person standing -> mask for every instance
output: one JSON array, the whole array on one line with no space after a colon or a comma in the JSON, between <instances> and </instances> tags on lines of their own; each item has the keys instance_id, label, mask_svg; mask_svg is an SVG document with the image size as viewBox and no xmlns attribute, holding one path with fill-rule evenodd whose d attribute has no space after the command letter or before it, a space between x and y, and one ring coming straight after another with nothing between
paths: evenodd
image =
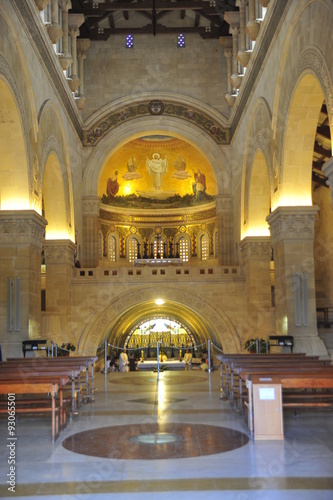
<instances>
[{"instance_id":1,"label":"person standing","mask_svg":"<svg viewBox=\"0 0 333 500\"><path fill-rule=\"evenodd\" d=\"M185 353L183 361L185 362L185 370L187 371L192 369L192 353L188 350L190 349L186 349L186 353Z\"/></svg>"},{"instance_id":2,"label":"person standing","mask_svg":"<svg viewBox=\"0 0 333 500\"><path fill-rule=\"evenodd\" d=\"M129 370L129 364L128 357L126 352L126 348L125 347L119 357L119 371L122 372L128 372Z\"/></svg>"}]
</instances>

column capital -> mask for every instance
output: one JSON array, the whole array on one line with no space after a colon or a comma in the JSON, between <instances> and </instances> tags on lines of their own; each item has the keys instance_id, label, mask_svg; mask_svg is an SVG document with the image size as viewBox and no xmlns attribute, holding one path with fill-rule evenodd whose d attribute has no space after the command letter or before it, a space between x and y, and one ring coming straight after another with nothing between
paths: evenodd
<instances>
[{"instance_id":1,"label":"column capital","mask_svg":"<svg viewBox=\"0 0 333 500\"><path fill-rule=\"evenodd\" d=\"M218 214L221 213L231 213L233 210L233 201L231 196L227 195L217 195L215 199L216 205L216 209Z\"/></svg>"},{"instance_id":2,"label":"column capital","mask_svg":"<svg viewBox=\"0 0 333 500\"><path fill-rule=\"evenodd\" d=\"M230 28L238 28L238 32L239 32L240 18L240 12L238 11L226 11L224 14L224 19L230 26Z\"/></svg>"},{"instance_id":3,"label":"column capital","mask_svg":"<svg viewBox=\"0 0 333 500\"><path fill-rule=\"evenodd\" d=\"M87 38L81 38L77 40L77 47L78 55L85 55L91 44L91 40Z\"/></svg>"},{"instance_id":4,"label":"column capital","mask_svg":"<svg viewBox=\"0 0 333 500\"><path fill-rule=\"evenodd\" d=\"M45 218L41 216L36 212L32 210L20 210L16 211L0 211L0 224L1 246L26 245L32 245L42 249L47 222Z\"/></svg>"},{"instance_id":5,"label":"column capital","mask_svg":"<svg viewBox=\"0 0 333 500\"><path fill-rule=\"evenodd\" d=\"M271 239L268 235L267 237L246 237L240 242L239 247L242 254L244 264L245 263L250 260L257 260L261 261L266 260L270 260L271 256Z\"/></svg>"},{"instance_id":6,"label":"column capital","mask_svg":"<svg viewBox=\"0 0 333 500\"><path fill-rule=\"evenodd\" d=\"M97 216L99 215L100 203L100 199L97 197L92 197L87 197L83 198L83 206L82 211L83 209L83 215L88 216Z\"/></svg>"},{"instance_id":7,"label":"column capital","mask_svg":"<svg viewBox=\"0 0 333 500\"><path fill-rule=\"evenodd\" d=\"M219 38L219 42L220 46L226 49L231 49L231 51L233 46L232 37L228 36L222 36L220 37Z\"/></svg>"},{"instance_id":8,"label":"column capital","mask_svg":"<svg viewBox=\"0 0 333 500\"><path fill-rule=\"evenodd\" d=\"M279 207L270 214L266 219L270 227L271 237L274 244L284 240L296 241L297 240L313 240L314 236L314 224L319 208L318 206L300 207L294 206L296 207Z\"/></svg>"},{"instance_id":9,"label":"column capital","mask_svg":"<svg viewBox=\"0 0 333 500\"><path fill-rule=\"evenodd\" d=\"M38 9L40 12L44 10L49 2L51 1L49 0L35 0L36 5Z\"/></svg>"},{"instance_id":10,"label":"column capital","mask_svg":"<svg viewBox=\"0 0 333 500\"><path fill-rule=\"evenodd\" d=\"M72 8L72 5L71 0L60 0L59 3L59 7L61 8L62 12L68 12L68 10Z\"/></svg>"},{"instance_id":11,"label":"column capital","mask_svg":"<svg viewBox=\"0 0 333 500\"><path fill-rule=\"evenodd\" d=\"M46 266L51 265L62 265L66 264L74 267L74 255L76 247L74 243L70 240L45 240L43 247L44 247L45 259Z\"/></svg>"},{"instance_id":12,"label":"column capital","mask_svg":"<svg viewBox=\"0 0 333 500\"><path fill-rule=\"evenodd\" d=\"M71 30L74 29L79 29L79 27L84 23L85 17L84 19L84 14L69 14L69 27ZM80 34L76 35L77 36Z\"/></svg>"}]
</instances>

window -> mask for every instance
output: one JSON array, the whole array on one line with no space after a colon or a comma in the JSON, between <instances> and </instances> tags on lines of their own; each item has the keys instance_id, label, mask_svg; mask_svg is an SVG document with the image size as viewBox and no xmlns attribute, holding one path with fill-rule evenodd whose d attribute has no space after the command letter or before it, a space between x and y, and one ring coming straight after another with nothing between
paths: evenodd
<instances>
[{"instance_id":1,"label":"window","mask_svg":"<svg viewBox=\"0 0 333 500\"><path fill-rule=\"evenodd\" d=\"M189 258L189 243L188 238L184 237L181 237L179 240L179 249L180 257L184 262L188 262Z\"/></svg>"},{"instance_id":2,"label":"window","mask_svg":"<svg viewBox=\"0 0 333 500\"><path fill-rule=\"evenodd\" d=\"M209 255L209 243L207 234L203 234L200 238L200 248L201 260L207 260Z\"/></svg>"},{"instance_id":3,"label":"window","mask_svg":"<svg viewBox=\"0 0 333 500\"><path fill-rule=\"evenodd\" d=\"M111 235L109 235L108 238L108 244L107 246L108 250L107 257L108 255L108 260L112 262L116 262L116 248L117 250L116 240L115 236Z\"/></svg>"},{"instance_id":4,"label":"window","mask_svg":"<svg viewBox=\"0 0 333 500\"><path fill-rule=\"evenodd\" d=\"M133 237L128 240L128 260L130 263L134 263L134 261L137 257L138 249L138 240L135 238Z\"/></svg>"}]
</instances>

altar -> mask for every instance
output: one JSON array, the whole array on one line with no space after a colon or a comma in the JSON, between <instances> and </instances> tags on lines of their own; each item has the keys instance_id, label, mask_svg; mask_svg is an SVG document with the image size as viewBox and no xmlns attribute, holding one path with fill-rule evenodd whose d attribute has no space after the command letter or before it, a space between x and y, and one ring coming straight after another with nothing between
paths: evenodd
<instances>
[{"instance_id":1,"label":"altar","mask_svg":"<svg viewBox=\"0 0 333 500\"><path fill-rule=\"evenodd\" d=\"M171 360L163 361L159 362L159 368L161 371L166 370L185 370L185 368L186 364L182 361L180 361L176 359L169 359ZM156 359L147 359L149 360L139 361L137 364L137 370L156 371L158 370L158 363Z\"/></svg>"}]
</instances>

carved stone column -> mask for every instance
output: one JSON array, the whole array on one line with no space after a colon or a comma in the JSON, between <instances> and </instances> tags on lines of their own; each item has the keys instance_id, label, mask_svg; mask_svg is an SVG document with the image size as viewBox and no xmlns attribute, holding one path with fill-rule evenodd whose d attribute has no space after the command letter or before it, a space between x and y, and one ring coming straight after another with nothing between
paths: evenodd
<instances>
[{"instance_id":1,"label":"carved stone column","mask_svg":"<svg viewBox=\"0 0 333 500\"><path fill-rule=\"evenodd\" d=\"M240 37L239 50L237 56L238 61L242 64L243 68L247 66L250 56L250 52L246 50L246 10L247 0L236 0L236 6L238 6L240 11Z\"/></svg>"},{"instance_id":2,"label":"carved stone column","mask_svg":"<svg viewBox=\"0 0 333 500\"><path fill-rule=\"evenodd\" d=\"M71 52L73 61L71 67L71 76L69 82L70 87L73 93L79 88L80 82L78 75L77 66L77 38L80 34L79 27L83 24L84 20L84 14L69 14L69 32L71 39Z\"/></svg>"},{"instance_id":3,"label":"carved stone column","mask_svg":"<svg viewBox=\"0 0 333 500\"><path fill-rule=\"evenodd\" d=\"M99 213L100 201L98 197L87 197L83 199L83 252L82 267L96 268L99 264L98 238L99 234Z\"/></svg>"},{"instance_id":4,"label":"carved stone column","mask_svg":"<svg viewBox=\"0 0 333 500\"><path fill-rule=\"evenodd\" d=\"M246 25L246 32L252 41L255 41L258 35L260 28L260 24L257 20L256 22L255 9L255 0L249 0L249 19Z\"/></svg>"},{"instance_id":5,"label":"carved stone column","mask_svg":"<svg viewBox=\"0 0 333 500\"><path fill-rule=\"evenodd\" d=\"M86 102L86 98L84 94L84 61L86 58L86 53L91 44L91 39L77 39L77 54L79 62L79 78L80 82L79 91L79 96L77 101L78 109L82 110Z\"/></svg>"},{"instance_id":6,"label":"carved stone column","mask_svg":"<svg viewBox=\"0 0 333 500\"><path fill-rule=\"evenodd\" d=\"M227 11L224 15L225 21L230 25L229 32L232 36L233 50L233 60L231 81L235 88L238 89L241 83L243 75L239 75L238 70L238 63L237 59L238 51L238 38L240 30L240 11Z\"/></svg>"},{"instance_id":7,"label":"carved stone column","mask_svg":"<svg viewBox=\"0 0 333 500\"><path fill-rule=\"evenodd\" d=\"M232 59L233 55L232 46L233 48L232 38L228 36L223 37L219 37L219 41L220 45L224 48L224 56L226 57L227 67L227 94L224 96L229 106L232 107L235 102L236 94L232 94L232 84L231 80L232 68Z\"/></svg>"},{"instance_id":8,"label":"carved stone column","mask_svg":"<svg viewBox=\"0 0 333 500\"><path fill-rule=\"evenodd\" d=\"M322 166L322 170L325 174L328 179L328 183L330 187L332 199L333 202L333 157L330 158L330 159L326 161L324 165Z\"/></svg>"},{"instance_id":9,"label":"carved stone column","mask_svg":"<svg viewBox=\"0 0 333 500\"><path fill-rule=\"evenodd\" d=\"M314 238L314 223L319 207L279 207L266 218L270 226L271 236L274 253L275 295L276 334L285 334L294 336L295 352L303 352L316 355L326 355L327 351L317 331L314 266L313 244Z\"/></svg>"},{"instance_id":10,"label":"carved stone column","mask_svg":"<svg viewBox=\"0 0 333 500\"><path fill-rule=\"evenodd\" d=\"M75 244L69 240L46 240L44 244L44 249L46 269L46 310L44 314L44 325L48 338L58 344L67 341L70 330L71 310L71 285L72 269L74 266L74 260Z\"/></svg>"},{"instance_id":11,"label":"carved stone column","mask_svg":"<svg viewBox=\"0 0 333 500\"><path fill-rule=\"evenodd\" d=\"M59 60L62 68L65 72L73 61L71 54L69 52L69 41L68 36L69 38L68 17L68 10L72 7L71 0L61 0L59 4L62 11L62 17L63 37L63 41L62 52L59 56Z\"/></svg>"},{"instance_id":12,"label":"carved stone column","mask_svg":"<svg viewBox=\"0 0 333 500\"><path fill-rule=\"evenodd\" d=\"M240 249L245 270L246 278L246 296L248 327L248 337L257 337L267 339L268 335L273 335L275 331L274 318L274 311L272 307L271 294L270 260L271 258L271 246L270 237L246 237L240 244Z\"/></svg>"},{"instance_id":13,"label":"carved stone column","mask_svg":"<svg viewBox=\"0 0 333 500\"><path fill-rule=\"evenodd\" d=\"M51 24L47 25L47 31L52 44L56 44L63 34L62 28L59 24L59 13L58 0L51 0Z\"/></svg>"},{"instance_id":14,"label":"carved stone column","mask_svg":"<svg viewBox=\"0 0 333 500\"><path fill-rule=\"evenodd\" d=\"M18 356L22 356L22 341L31 338L41 338L41 255L47 221L33 210L21 211L0 211L0 314L0 340L3 358Z\"/></svg>"},{"instance_id":15,"label":"carved stone column","mask_svg":"<svg viewBox=\"0 0 333 500\"><path fill-rule=\"evenodd\" d=\"M218 226L218 243L219 247L218 256L219 264L227 266L234 265L234 245L233 222L233 214L232 197L227 195L220 195L216 197L217 222Z\"/></svg>"}]
</instances>

